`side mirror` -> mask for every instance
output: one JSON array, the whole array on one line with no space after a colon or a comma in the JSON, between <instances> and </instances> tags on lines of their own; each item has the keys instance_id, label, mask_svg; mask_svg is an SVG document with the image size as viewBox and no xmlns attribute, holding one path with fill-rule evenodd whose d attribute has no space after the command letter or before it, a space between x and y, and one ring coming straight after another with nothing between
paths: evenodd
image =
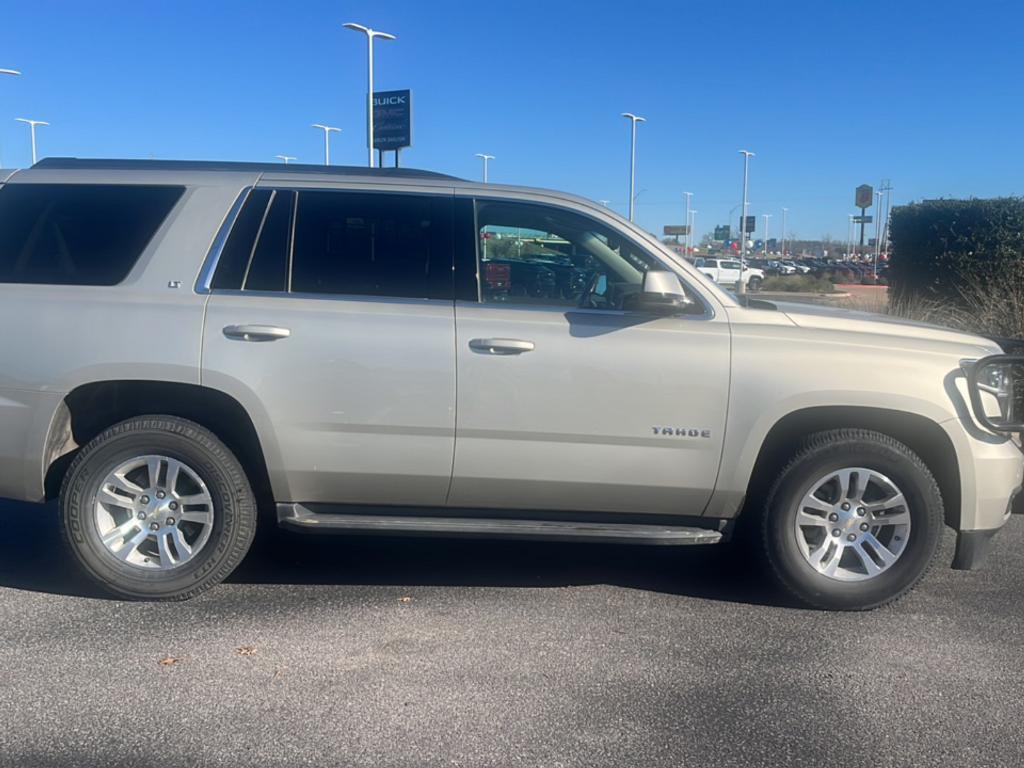
<instances>
[{"instance_id":1,"label":"side mirror","mask_svg":"<svg viewBox=\"0 0 1024 768\"><path fill-rule=\"evenodd\" d=\"M695 304L686 293L679 278L674 272L650 270L645 273L640 293L630 294L624 302L624 309L664 316L684 314L690 311Z\"/></svg>"}]
</instances>

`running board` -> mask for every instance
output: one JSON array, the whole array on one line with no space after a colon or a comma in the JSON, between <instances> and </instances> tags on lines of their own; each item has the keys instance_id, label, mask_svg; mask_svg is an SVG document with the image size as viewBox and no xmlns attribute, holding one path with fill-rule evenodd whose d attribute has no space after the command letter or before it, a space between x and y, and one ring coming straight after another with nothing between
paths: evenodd
<instances>
[{"instance_id":1,"label":"running board","mask_svg":"<svg viewBox=\"0 0 1024 768\"><path fill-rule=\"evenodd\" d=\"M278 524L289 529L310 533L364 534L517 539L651 545L690 545L718 543L722 538L721 531L687 526L640 523L613 523L576 520L561 520L431 516L423 515L365 514L338 512L315 512L300 504L277 504Z\"/></svg>"}]
</instances>

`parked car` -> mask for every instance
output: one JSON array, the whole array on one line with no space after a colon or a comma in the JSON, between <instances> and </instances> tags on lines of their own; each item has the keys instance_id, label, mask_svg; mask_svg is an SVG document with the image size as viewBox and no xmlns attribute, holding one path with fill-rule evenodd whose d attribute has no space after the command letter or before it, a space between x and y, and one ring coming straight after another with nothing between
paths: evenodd
<instances>
[{"instance_id":1,"label":"parked car","mask_svg":"<svg viewBox=\"0 0 1024 768\"><path fill-rule=\"evenodd\" d=\"M739 284L742 273L745 286L752 291L758 291L765 277L763 270L748 266L742 266L739 260L703 258L694 261L694 266L709 279L716 283L731 286Z\"/></svg>"},{"instance_id":2,"label":"parked car","mask_svg":"<svg viewBox=\"0 0 1024 768\"><path fill-rule=\"evenodd\" d=\"M770 260L768 263L770 268L776 270L778 274L783 275L795 274L797 271L796 267L790 263L788 264L778 260Z\"/></svg>"},{"instance_id":3,"label":"parked car","mask_svg":"<svg viewBox=\"0 0 1024 768\"><path fill-rule=\"evenodd\" d=\"M46 159L28 170L0 173L0 323L12 330L0 339L0 496L32 501L55 499L69 556L92 580L123 599L177 600L196 595L227 577L246 555L264 509L288 530L318 533L499 537L641 544L713 545L744 533L781 585L806 604L830 609L864 609L890 602L914 587L934 560L944 524L957 530L956 569L980 565L1024 478L1019 401L1012 395L1024 357L1005 357L997 343L968 334L804 305L738 300L653 237L600 204L554 192L479 184L421 171L291 165ZM515 263L480 269L483 228L501 232L533 231L587 274L579 295L515 291ZM550 254L523 254L518 262L550 262Z\"/></svg>"}]
</instances>

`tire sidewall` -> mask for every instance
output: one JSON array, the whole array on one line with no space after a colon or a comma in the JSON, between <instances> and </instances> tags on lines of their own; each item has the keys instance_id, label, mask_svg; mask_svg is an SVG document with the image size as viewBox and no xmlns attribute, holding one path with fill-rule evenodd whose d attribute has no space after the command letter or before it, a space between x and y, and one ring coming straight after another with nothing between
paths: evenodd
<instances>
[{"instance_id":1,"label":"tire sidewall","mask_svg":"<svg viewBox=\"0 0 1024 768\"><path fill-rule=\"evenodd\" d=\"M66 540L78 560L90 575L107 589L120 596L160 598L184 597L224 578L238 564L232 556L242 542L247 550L255 525L255 510L244 474L233 455L207 432L201 441L166 427L177 422L197 430L203 428L181 421L138 419L113 427L85 448L72 465L61 493L61 517ZM213 501L213 528L203 549L189 562L170 571L151 570L118 561L103 544L96 523L94 505L95 495L106 476L121 462L151 453L177 459L190 467L206 485Z\"/></svg>"},{"instance_id":2,"label":"tire sidewall","mask_svg":"<svg viewBox=\"0 0 1024 768\"><path fill-rule=\"evenodd\" d=\"M797 595L816 606L835 608L869 608L890 601L912 587L931 563L937 549L943 523L941 498L931 474L914 459L891 447L866 441L857 441L819 449L789 467L770 496L766 517L765 532L769 558L780 578ZM840 581L820 574L806 561L800 549L794 528L799 502L817 480L829 472L850 467L861 467L874 470L888 477L905 496L911 520L909 540L897 561L887 570L871 579L853 582Z\"/></svg>"}]
</instances>

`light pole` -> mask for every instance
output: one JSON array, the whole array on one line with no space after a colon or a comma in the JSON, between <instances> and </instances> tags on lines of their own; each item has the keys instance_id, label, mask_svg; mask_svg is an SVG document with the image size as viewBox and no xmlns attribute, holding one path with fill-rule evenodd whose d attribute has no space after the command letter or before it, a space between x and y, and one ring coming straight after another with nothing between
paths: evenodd
<instances>
[{"instance_id":1,"label":"light pole","mask_svg":"<svg viewBox=\"0 0 1024 768\"><path fill-rule=\"evenodd\" d=\"M50 125L48 122L36 120L32 120L23 118L17 118L14 120L28 124L30 128L32 160L33 166L37 161L37 153L36 130L36 126L46 126Z\"/></svg>"},{"instance_id":2,"label":"light pole","mask_svg":"<svg viewBox=\"0 0 1024 768\"><path fill-rule=\"evenodd\" d=\"M844 262L849 260L852 247L854 225L853 223L854 215L848 213L849 219L847 250L845 255Z\"/></svg>"},{"instance_id":3,"label":"light pole","mask_svg":"<svg viewBox=\"0 0 1024 768\"><path fill-rule=\"evenodd\" d=\"M692 249L692 236L695 225L696 217L699 211L693 209L688 212L687 219L687 224L690 226L686 251L689 256Z\"/></svg>"},{"instance_id":4,"label":"light pole","mask_svg":"<svg viewBox=\"0 0 1024 768\"><path fill-rule=\"evenodd\" d=\"M748 190L749 162L750 157L754 156L754 153L746 150L738 150L744 157L743 189L742 204L742 213L740 230L741 240L741 251L740 255L741 269L741 278L737 285L737 293L742 294L746 293L746 289L745 282L742 278L742 273L745 268L746 244L746 230L745 232L748 204L747 196Z\"/></svg>"},{"instance_id":5,"label":"light pole","mask_svg":"<svg viewBox=\"0 0 1024 768\"><path fill-rule=\"evenodd\" d=\"M786 258L786 232L788 208L784 207L782 209L783 218L782 216L781 251L782 260Z\"/></svg>"},{"instance_id":6,"label":"light pole","mask_svg":"<svg viewBox=\"0 0 1024 768\"><path fill-rule=\"evenodd\" d=\"M341 128L329 126L324 124L312 124L311 127L322 130L324 133L324 150L325 154L324 159L324 165L330 165L330 141L329 136L331 132L341 132Z\"/></svg>"},{"instance_id":7,"label":"light pole","mask_svg":"<svg viewBox=\"0 0 1024 768\"><path fill-rule=\"evenodd\" d=\"M766 260L768 257L768 247L769 219L774 214L762 214L764 221L764 255Z\"/></svg>"},{"instance_id":8,"label":"light pole","mask_svg":"<svg viewBox=\"0 0 1024 768\"><path fill-rule=\"evenodd\" d=\"M290 161L298 159L294 156L280 155L276 155L275 157L281 160L286 166Z\"/></svg>"},{"instance_id":9,"label":"light pole","mask_svg":"<svg viewBox=\"0 0 1024 768\"><path fill-rule=\"evenodd\" d=\"M0 69L0 74L14 76L20 76L21 72L19 70L11 69L5 69ZM0 167L2 167L2 156L0 156Z\"/></svg>"},{"instance_id":10,"label":"light pole","mask_svg":"<svg viewBox=\"0 0 1024 768\"><path fill-rule=\"evenodd\" d=\"M875 246L873 256L873 277L877 280L877 265L880 249L880 230L882 217L881 213L883 205L882 200L885 194L881 191L875 191L876 199L875 234Z\"/></svg>"},{"instance_id":11,"label":"light pole","mask_svg":"<svg viewBox=\"0 0 1024 768\"><path fill-rule=\"evenodd\" d=\"M373 43L375 36L387 40L395 40L396 36L391 34L374 30L362 25L350 22L342 25L346 28L363 33L367 36L368 50L368 82L367 105L367 130L368 152L368 167L374 167L374 132L373 109L373 94L374 90L373 75Z\"/></svg>"},{"instance_id":12,"label":"light pole","mask_svg":"<svg viewBox=\"0 0 1024 768\"><path fill-rule=\"evenodd\" d=\"M630 171L629 196L629 213L628 217L631 222L634 220L635 200L635 172L636 150L637 123L642 122L646 122L645 118L629 113L622 113L622 116L630 120L631 124Z\"/></svg>"},{"instance_id":13,"label":"light pole","mask_svg":"<svg viewBox=\"0 0 1024 768\"><path fill-rule=\"evenodd\" d=\"M685 221L688 227L690 223L690 211L692 192L684 192L686 203ZM691 240L691 232L688 230L685 240L685 246L688 254L690 249L692 241Z\"/></svg>"},{"instance_id":14,"label":"light pole","mask_svg":"<svg viewBox=\"0 0 1024 768\"><path fill-rule=\"evenodd\" d=\"M488 183L488 162L496 157L488 154L476 153L475 156L481 158L482 162L483 170L483 183Z\"/></svg>"}]
</instances>

